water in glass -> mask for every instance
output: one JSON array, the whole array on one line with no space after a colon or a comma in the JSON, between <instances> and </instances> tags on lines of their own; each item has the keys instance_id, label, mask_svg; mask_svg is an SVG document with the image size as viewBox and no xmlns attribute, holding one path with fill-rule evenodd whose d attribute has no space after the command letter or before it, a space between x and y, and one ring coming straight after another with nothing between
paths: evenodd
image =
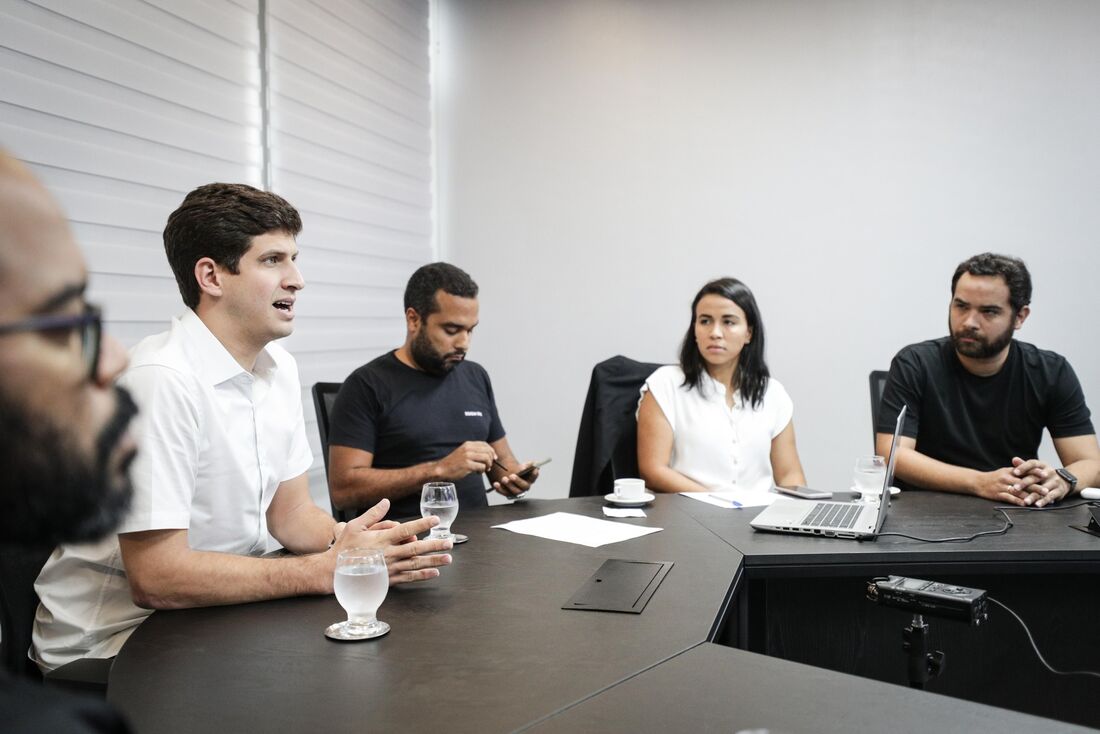
<instances>
[{"instance_id":1,"label":"water in glass","mask_svg":"<svg viewBox=\"0 0 1100 734\"><path fill-rule=\"evenodd\" d=\"M355 640L368 639L386 634L390 628L388 624L377 619L377 611L387 595L389 580L384 554L381 549L349 549L341 552L337 558L333 584L336 599L347 613L347 620L330 626L324 631L327 637L342 640Z\"/></svg>"},{"instance_id":2,"label":"water in glass","mask_svg":"<svg viewBox=\"0 0 1100 734\"><path fill-rule=\"evenodd\" d=\"M439 518L439 524L431 529L430 537L444 539L453 537L450 531L451 526L458 514L459 505L456 490L453 483L445 482L433 482L423 485L421 501L420 505L422 517L428 517L433 515Z\"/></svg>"},{"instance_id":3,"label":"water in glass","mask_svg":"<svg viewBox=\"0 0 1100 734\"><path fill-rule=\"evenodd\" d=\"M376 618L377 611L387 595L388 589L388 575L385 568L366 564L337 566L334 582L335 597L348 614L349 621L355 624L367 624Z\"/></svg>"},{"instance_id":4,"label":"water in glass","mask_svg":"<svg viewBox=\"0 0 1100 734\"><path fill-rule=\"evenodd\" d=\"M861 457L857 460L853 476L853 487L860 492L868 492L872 493L881 491L885 479L886 465L882 456L871 456Z\"/></svg>"}]
</instances>

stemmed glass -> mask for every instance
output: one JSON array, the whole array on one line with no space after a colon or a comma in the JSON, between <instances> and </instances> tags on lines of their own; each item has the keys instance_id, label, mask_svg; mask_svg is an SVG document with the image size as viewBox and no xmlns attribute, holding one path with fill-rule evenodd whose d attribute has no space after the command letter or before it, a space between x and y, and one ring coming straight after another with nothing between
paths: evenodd
<instances>
[{"instance_id":1,"label":"stemmed glass","mask_svg":"<svg viewBox=\"0 0 1100 734\"><path fill-rule=\"evenodd\" d=\"M420 507L422 517L436 516L440 523L431 529L430 534L431 539L450 539L457 542L466 537L452 534L450 528L458 513L459 506L456 488L454 484L449 482L430 482L423 485Z\"/></svg>"},{"instance_id":2,"label":"stemmed glass","mask_svg":"<svg viewBox=\"0 0 1100 734\"><path fill-rule=\"evenodd\" d=\"M338 554L334 577L334 589L337 600L347 613L349 619L334 624L325 629L325 635L336 640L359 640L375 638L387 634L391 628L388 624L377 619L376 612L388 593L389 579L383 550L379 549L360 549L344 550Z\"/></svg>"}]
</instances>

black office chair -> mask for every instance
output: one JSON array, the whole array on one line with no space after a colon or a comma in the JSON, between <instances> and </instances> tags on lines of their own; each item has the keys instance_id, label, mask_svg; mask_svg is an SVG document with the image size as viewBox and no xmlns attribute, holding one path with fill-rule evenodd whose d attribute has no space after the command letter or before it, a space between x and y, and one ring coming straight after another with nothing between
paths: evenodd
<instances>
[{"instance_id":1,"label":"black office chair","mask_svg":"<svg viewBox=\"0 0 1100 734\"><path fill-rule=\"evenodd\" d=\"M330 417L333 405L343 383L319 382L314 384L311 390L316 413L322 454L327 478L329 474L329 433ZM356 515L352 512L338 509L331 501L331 487L330 489L330 502L334 518L340 522L346 522Z\"/></svg>"},{"instance_id":2,"label":"black office chair","mask_svg":"<svg viewBox=\"0 0 1100 734\"><path fill-rule=\"evenodd\" d=\"M41 569L53 551L53 546L39 547L2 546L0 550L0 660L5 671L14 676L43 680L49 685L105 697L108 677L113 659L81 659L57 668L43 677L34 663L27 656L32 640L33 622L39 599L34 589L34 583Z\"/></svg>"},{"instance_id":3,"label":"black office chair","mask_svg":"<svg viewBox=\"0 0 1100 734\"><path fill-rule=\"evenodd\" d=\"M885 385L889 374L888 371L874 370L869 374L870 397L872 424L872 438L874 443L877 433L877 426L881 403Z\"/></svg>"},{"instance_id":4,"label":"black office chair","mask_svg":"<svg viewBox=\"0 0 1100 734\"><path fill-rule=\"evenodd\" d=\"M620 355L598 363L593 369L579 430L569 497L603 495L612 492L615 478L638 476L637 451L637 426L635 416L639 399L639 391L646 378L662 365L638 362Z\"/></svg>"}]
</instances>

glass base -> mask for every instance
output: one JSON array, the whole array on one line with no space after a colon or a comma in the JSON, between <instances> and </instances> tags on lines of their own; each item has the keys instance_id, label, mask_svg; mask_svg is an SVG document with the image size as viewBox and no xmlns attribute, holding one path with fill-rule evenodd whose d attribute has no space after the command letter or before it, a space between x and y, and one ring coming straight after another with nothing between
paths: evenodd
<instances>
[{"instance_id":1,"label":"glass base","mask_svg":"<svg viewBox=\"0 0 1100 734\"><path fill-rule=\"evenodd\" d=\"M345 641L353 641L371 639L383 636L390 631L390 626L384 622L376 620L366 624L355 624L348 621L339 622L331 625L324 631L325 636L331 639Z\"/></svg>"},{"instance_id":2,"label":"glass base","mask_svg":"<svg viewBox=\"0 0 1100 734\"><path fill-rule=\"evenodd\" d=\"M433 528L427 539L436 540L450 540L455 544L459 544L467 542L469 539L467 535L453 533L449 530L437 534L435 528Z\"/></svg>"}]
</instances>

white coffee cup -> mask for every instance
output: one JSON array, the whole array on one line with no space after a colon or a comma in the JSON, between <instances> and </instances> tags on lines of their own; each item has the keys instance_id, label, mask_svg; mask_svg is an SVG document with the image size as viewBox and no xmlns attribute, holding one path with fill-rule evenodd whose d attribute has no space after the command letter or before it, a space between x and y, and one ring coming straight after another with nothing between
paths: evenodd
<instances>
[{"instance_id":1,"label":"white coffee cup","mask_svg":"<svg viewBox=\"0 0 1100 734\"><path fill-rule=\"evenodd\" d=\"M631 500L644 498L645 488L644 479L635 478L621 478L614 480L614 493L617 498Z\"/></svg>"}]
</instances>

